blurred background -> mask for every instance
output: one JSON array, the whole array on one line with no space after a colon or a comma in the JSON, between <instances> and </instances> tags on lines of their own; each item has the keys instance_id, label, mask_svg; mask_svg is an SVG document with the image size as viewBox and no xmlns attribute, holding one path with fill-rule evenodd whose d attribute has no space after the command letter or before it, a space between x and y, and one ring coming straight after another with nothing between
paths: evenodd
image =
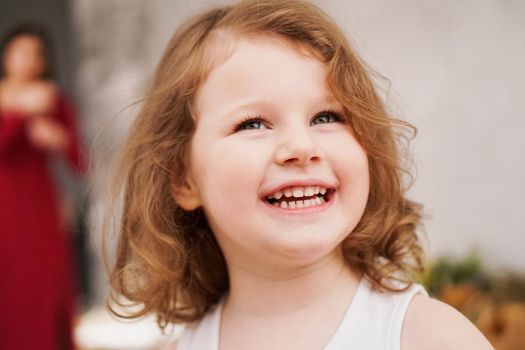
<instances>
[{"instance_id":1,"label":"blurred background","mask_svg":"<svg viewBox=\"0 0 525 350\"><path fill-rule=\"evenodd\" d=\"M525 229L523 223L525 204L525 139L521 134L525 128L525 110L522 105L525 89L525 1L472 0L435 2L414 0L386 1L329 0L316 2L332 16L347 33L354 46L371 68L389 80L377 80L391 113L416 125L419 132L411 147L417 168L417 178L409 197L425 204L426 211L425 230L430 269L421 279L434 294L457 307L475 322L499 348L522 349L525 339L514 343L525 329L523 276L525 272ZM139 325L118 325L100 310L107 292L105 275L100 254L100 228L106 207L107 167L140 106L133 103L140 98L170 36L184 19L204 8L225 1L123 0L88 1L74 0L1 0L0 5L0 34L21 20L36 20L47 28L52 37L56 82L75 105L78 128L95 172L81 179L75 178L58 162L53 162L53 171L63 193L70 198L72 221L71 235L74 246L80 292L77 299L81 313L77 320L77 341L82 349L153 348L163 341L150 318ZM118 329L109 336L103 329ZM10 198L0 198L0 207ZM141 332L144 339L131 338Z\"/></svg>"}]
</instances>

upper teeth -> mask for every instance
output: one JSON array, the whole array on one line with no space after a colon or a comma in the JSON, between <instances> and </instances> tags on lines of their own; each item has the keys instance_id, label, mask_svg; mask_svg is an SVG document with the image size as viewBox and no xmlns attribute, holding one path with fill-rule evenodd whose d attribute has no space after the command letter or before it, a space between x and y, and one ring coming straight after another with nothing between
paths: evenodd
<instances>
[{"instance_id":1,"label":"upper teeth","mask_svg":"<svg viewBox=\"0 0 525 350\"><path fill-rule=\"evenodd\" d=\"M269 199L275 198L275 199L279 200L283 195L288 198L293 196L295 198L299 198L311 196L319 194L323 195L327 193L327 189L321 186L308 186L302 187L298 186L296 187L289 187L282 190L276 192L272 194L267 197Z\"/></svg>"}]
</instances>

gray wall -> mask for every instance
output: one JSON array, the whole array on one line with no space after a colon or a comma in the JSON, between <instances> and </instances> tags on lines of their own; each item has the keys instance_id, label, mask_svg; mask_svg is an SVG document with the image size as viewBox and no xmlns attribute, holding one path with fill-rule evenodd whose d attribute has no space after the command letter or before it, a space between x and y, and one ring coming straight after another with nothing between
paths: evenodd
<instances>
[{"instance_id":1,"label":"gray wall","mask_svg":"<svg viewBox=\"0 0 525 350\"><path fill-rule=\"evenodd\" d=\"M372 1L331 2L326 8L334 13L352 36L365 59L381 73L391 80L393 91L391 102L394 110L417 126L420 132L413 147L420 174L411 193L414 198L424 203L431 218L426 221L431 253L459 255L476 248L487 262L495 266L503 265L514 269L525 270L523 211L525 206L522 202L525 192L525 140L521 134L525 127L525 113L521 105L525 90L525 1L472 0L439 2L407 0L393 2L376 0Z\"/></svg>"},{"instance_id":2,"label":"gray wall","mask_svg":"<svg viewBox=\"0 0 525 350\"><path fill-rule=\"evenodd\" d=\"M391 81L391 90L386 98L392 112L416 125L420 131L412 146L419 172L415 186L410 191L411 197L425 204L429 216L426 220L426 231L430 241L429 250L432 256L446 254L458 256L474 248L480 252L487 263L494 267L504 267L525 271L523 212L525 208L521 201L525 196L525 138L521 135L525 127L525 117L522 106L525 83L524 65L525 59L525 2L516 0L468 0L460 1L380 0L358 1L331 0L317 2L332 14L349 35L353 44L371 66ZM149 77L174 29L189 15L217 1L127 0L86 1L74 0L73 6L79 49L79 70L78 79L83 113L89 120L89 133L95 141L99 168L103 174L112 153L116 149L136 111L136 106L120 111L141 96ZM99 175L94 182L95 197L92 222L95 235L106 204L102 196L106 175Z\"/></svg>"}]
</instances>

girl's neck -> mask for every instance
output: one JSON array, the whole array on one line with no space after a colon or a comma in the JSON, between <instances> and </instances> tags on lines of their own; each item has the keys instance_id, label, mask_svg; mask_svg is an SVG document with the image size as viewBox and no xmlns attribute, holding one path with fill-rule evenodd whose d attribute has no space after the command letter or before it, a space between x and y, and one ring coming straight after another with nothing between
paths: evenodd
<instances>
[{"instance_id":1,"label":"girl's neck","mask_svg":"<svg viewBox=\"0 0 525 350\"><path fill-rule=\"evenodd\" d=\"M309 265L287 269L271 270L252 269L237 265L229 266L230 280L230 291L227 297L225 308L234 313L258 317L283 315L320 307L329 300L340 298L350 298L353 291L357 286L361 276L352 270L345 262L340 250L336 250L334 253Z\"/></svg>"}]
</instances>

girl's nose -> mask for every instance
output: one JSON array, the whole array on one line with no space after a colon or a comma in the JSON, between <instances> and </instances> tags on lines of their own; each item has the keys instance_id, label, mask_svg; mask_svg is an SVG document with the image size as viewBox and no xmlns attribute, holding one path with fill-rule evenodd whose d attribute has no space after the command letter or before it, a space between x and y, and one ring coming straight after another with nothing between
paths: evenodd
<instances>
[{"instance_id":1,"label":"girl's nose","mask_svg":"<svg viewBox=\"0 0 525 350\"><path fill-rule=\"evenodd\" d=\"M319 148L315 141L307 130L293 130L282 135L281 136L281 140L275 153L275 162L280 165L288 165L305 166L320 161L321 155Z\"/></svg>"}]
</instances>

